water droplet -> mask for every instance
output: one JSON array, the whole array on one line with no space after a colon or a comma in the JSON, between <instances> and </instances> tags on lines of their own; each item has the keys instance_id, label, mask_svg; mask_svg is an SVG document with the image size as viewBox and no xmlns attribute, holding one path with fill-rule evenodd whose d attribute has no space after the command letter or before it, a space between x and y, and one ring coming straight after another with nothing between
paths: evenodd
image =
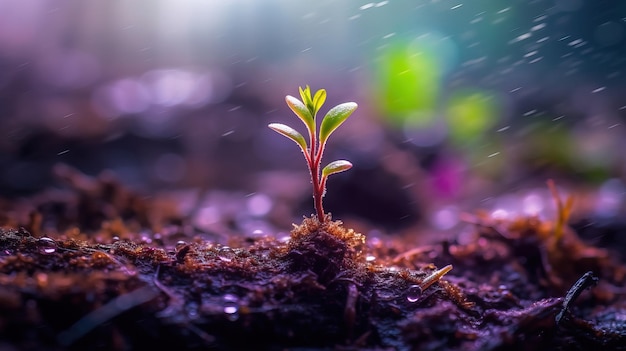
<instances>
[{"instance_id":1,"label":"water droplet","mask_svg":"<svg viewBox=\"0 0 626 351\"><path fill-rule=\"evenodd\" d=\"M420 297L422 293L422 288L418 285L412 285L408 288L406 296L408 302L413 303L417 301Z\"/></svg>"},{"instance_id":2,"label":"water droplet","mask_svg":"<svg viewBox=\"0 0 626 351\"><path fill-rule=\"evenodd\" d=\"M230 294L226 294L223 296L224 304L223 311L229 321L236 321L239 317L239 299L236 295Z\"/></svg>"},{"instance_id":3,"label":"water droplet","mask_svg":"<svg viewBox=\"0 0 626 351\"><path fill-rule=\"evenodd\" d=\"M376 260L376 257L371 255L369 255L366 257L366 261L368 262L372 262Z\"/></svg>"},{"instance_id":4,"label":"water droplet","mask_svg":"<svg viewBox=\"0 0 626 351\"><path fill-rule=\"evenodd\" d=\"M236 321L239 317L239 310L238 306L232 303L231 303L224 305L224 310L223 310L225 314L227 319L230 321Z\"/></svg>"},{"instance_id":5,"label":"water droplet","mask_svg":"<svg viewBox=\"0 0 626 351\"><path fill-rule=\"evenodd\" d=\"M113 236L111 239L112 243L115 243L120 241L120 240L119 236Z\"/></svg>"},{"instance_id":6,"label":"water droplet","mask_svg":"<svg viewBox=\"0 0 626 351\"><path fill-rule=\"evenodd\" d=\"M229 304L224 307L224 313L229 314L234 314L238 312L238 307L234 305Z\"/></svg>"},{"instance_id":7,"label":"water droplet","mask_svg":"<svg viewBox=\"0 0 626 351\"><path fill-rule=\"evenodd\" d=\"M47 237L43 237L38 240L39 250L39 252L43 254L51 254L55 252L57 248L56 242L52 239Z\"/></svg>"},{"instance_id":8,"label":"water droplet","mask_svg":"<svg viewBox=\"0 0 626 351\"><path fill-rule=\"evenodd\" d=\"M180 240L176 242L175 247L178 251L179 250L186 245L188 244L185 241L181 240Z\"/></svg>"},{"instance_id":9,"label":"water droplet","mask_svg":"<svg viewBox=\"0 0 626 351\"><path fill-rule=\"evenodd\" d=\"M224 246L218 250L218 256L220 260L227 262L231 262L234 257L235 257L235 253L231 248L227 246Z\"/></svg>"}]
</instances>

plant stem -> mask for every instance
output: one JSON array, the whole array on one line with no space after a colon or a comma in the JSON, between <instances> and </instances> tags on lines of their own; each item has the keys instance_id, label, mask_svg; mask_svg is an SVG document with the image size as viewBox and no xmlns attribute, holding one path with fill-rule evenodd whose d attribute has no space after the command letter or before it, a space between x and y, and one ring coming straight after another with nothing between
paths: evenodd
<instances>
[{"instance_id":1,"label":"plant stem","mask_svg":"<svg viewBox=\"0 0 626 351\"><path fill-rule=\"evenodd\" d=\"M313 180L314 204L316 209L318 219L320 223L323 223L325 219L323 207L322 205L323 189L320 188L319 177L319 165L315 164L314 170L312 170Z\"/></svg>"},{"instance_id":2,"label":"plant stem","mask_svg":"<svg viewBox=\"0 0 626 351\"><path fill-rule=\"evenodd\" d=\"M318 220L321 224L325 221L325 217L322 203L323 191L323 183L322 185L319 178L320 174L319 166L321 161L321 154L323 151L323 146L321 145L317 149L317 142L315 132L311 132L310 135L311 142L310 155L311 160L309 164L310 168L313 190L314 206L316 210Z\"/></svg>"}]
</instances>

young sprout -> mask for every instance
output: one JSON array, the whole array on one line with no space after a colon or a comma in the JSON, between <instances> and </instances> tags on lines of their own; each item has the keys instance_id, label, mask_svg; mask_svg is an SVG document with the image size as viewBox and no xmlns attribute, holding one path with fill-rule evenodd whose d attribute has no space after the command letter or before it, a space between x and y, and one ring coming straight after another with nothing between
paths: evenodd
<instances>
[{"instance_id":1,"label":"young sprout","mask_svg":"<svg viewBox=\"0 0 626 351\"><path fill-rule=\"evenodd\" d=\"M312 180L314 204L317 214L317 219L322 223L326 220L322 204L322 199L325 193L326 183L328 177L333 174L345 171L351 168L352 164L346 160L339 160L331 162L320 171L321 160L328 137L357 109L357 104L353 102L342 103L329 110L322 120L318 135L317 130L316 116L326 99L326 90L320 89L312 97L309 85L304 89L300 87L299 91L302 101L290 95L286 95L286 103L295 114L300 118L307 128L309 136L309 145L303 135L294 129L286 125L278 123L270 123L268 127L298 144L306 159Z\"/></svg>"}]
</instances>

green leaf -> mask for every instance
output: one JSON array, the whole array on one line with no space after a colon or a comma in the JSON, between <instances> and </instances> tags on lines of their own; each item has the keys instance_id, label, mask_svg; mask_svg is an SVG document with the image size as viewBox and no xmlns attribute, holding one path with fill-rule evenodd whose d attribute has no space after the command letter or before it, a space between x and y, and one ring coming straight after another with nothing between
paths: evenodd
<instances>
[{"instance_id":1,"label":"green leaf","mask_svg":"<svg viewBox=\"0 0 626 351\"><path fill-rule=\"evenodd\" d=\"M323 145L327 140L331 133L335 130L355 111L358 106L355 102L349 102L338 105L334 107L327 113L322 121L320 128L320 143Z\"/></svg>"},{"instance_id":2,"label":"green leaf","mask_svg":"<svg viewBox=\"0 0 626 351\"><path fill-rule=\"evenodd\" d=\"M286 125L278 123L272 123L268 125L268 127L282 135L292 140L297 143L306 155L307 146L306 142L303 136L299 132L292 128Z\"/></svg>"},{"instance_id":3,"label":"green leaf","mask_svg":"<svg viewBox=\"0 0 626 351\"><path fill-rule=\"evenodd\" d=\"M315 118L316 112L314 103L311 95L311 91L310 86L306 85L305 89L299 88L300 93L303 102L309 111L314 120Z\"/></svg>"},{"instance_id":4,"label":"green leaf","mask_svg":"<svg viewBox=\"0 0 626 351\"><path fill-rule=\"evenodd\" d=\"M315 122L313 116L303 102L292 96L288 95L286 97L286 103L295 114L303 121L305 125L313 135L315 131Z\"/></svg>"},{"instance_id":5,"label":"green leaf","mask_svg":"<svg viewBox=\"0 0 626 351\"><path fill-rule=\"evenodd\" d=\"M349 169L353 166L349 161L345 160L338 160L330 163L322 169L322 177L327 177L332 174L339 173L345 171Z\"/></svg>"},{"instance_id":6,"label":"green leaf","mask_svg":"<svg viewBox=\"0 0 626 351\"><path fill-rule=\"evenodd\" d=\"M300 96L302 101L306 102L306 96L305 91L302 87L298 87Z\"/></svg>"},{"instance_id":7,"label":"green leaf","mask_svg":"<svg viewBox=\"0 0 626 351\"><path fill-rule=\"evenodd\" d=\"M316 113L320 110L326 99L327 94L326 93L325 89L321 89L316 92L314 97L313 100L313 104L315 113Z\"/></svg>"},{"instance_id":8,"label":"green leaf","mask_svg":"<svg viewBox=\"0 0 626 351\"><path fill-rule=\"evenodd\" d=\"M313 115L313 111L311 111L311 107L313 106L313 102L311 96L311 92L310 88L307 84L304 90L300 86L299 89L300 95L306 107L310 110L312 115Z\"/></svg>"}]
</instances>

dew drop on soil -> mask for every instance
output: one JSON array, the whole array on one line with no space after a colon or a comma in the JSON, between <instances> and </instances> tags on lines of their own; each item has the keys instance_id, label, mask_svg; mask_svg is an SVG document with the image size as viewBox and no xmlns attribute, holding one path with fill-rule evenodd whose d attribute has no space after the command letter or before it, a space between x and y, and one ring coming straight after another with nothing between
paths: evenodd
<instances>
[{"instance_id":1,"label":"dew drop on soil","mask_svg":"<svg viewBox=\"0 0 626 351\"><path fill-rule=\"evenodd\" d=\"M408 288L406 296L408 302L413 303L417 301L420 297L422 293L422 288L418 285L412 285Z\"/></svg>"},{"instance_id":2,"label":"dew drop on soil","mask_svg":"<svg viewBox=\"0 0 626 351\"><path fill-rule=\"evenodd\" d=\"M236 321L239 317L239 304L238 306L239 298L235 295L231 294L227 294L223 296L224 303L223 306L223 311L229 321Z\"/></svg>"},{"instance_id":3,"label":"dew drop on soil","mask_svg":"<svg viewBox=\"0 0 626 351\"><path fill-rule=\"evenodd\" d=\"M219 249L218 254L219 259L226 262L231 262L235 255L234 251L229 247L227 246L223 246L223 247Z\"/></svg>"},{"instance_id":4,"label":"dew drop on soil","mask_svg":"<svg viewBox=\"0 0 626 351\"><path fill-rule=\"evenodd\" d=\"M239 317L238 310L239 312L238 306L232 303L225 304L223 312L226 314L226 318L230 321L236 321Z\"/></svg>"},{"instance_id":5,"label":"dew drop on soil","mask_svg":"<svg viewBox=\"0 0 626 351\"><path fill-rule=\"evenodd\" d=\"M57 248L56 242L52 239L47 237L43 237L38 240L39 250L39 252L43 254L51 254L55 252Z\"/></svg>"}]
</instances>

